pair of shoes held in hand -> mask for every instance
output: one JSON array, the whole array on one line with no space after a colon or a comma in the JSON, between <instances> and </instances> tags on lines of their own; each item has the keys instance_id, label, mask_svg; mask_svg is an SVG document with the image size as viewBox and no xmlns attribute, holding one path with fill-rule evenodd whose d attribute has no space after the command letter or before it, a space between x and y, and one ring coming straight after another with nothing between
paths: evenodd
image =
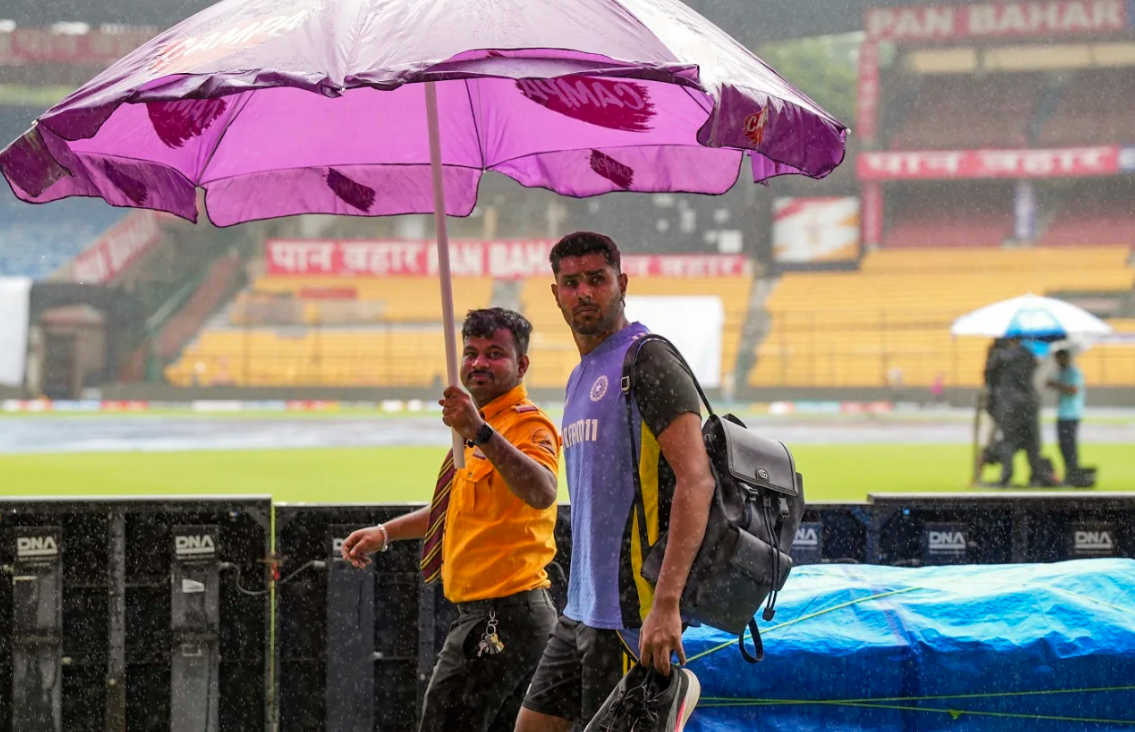
<instances>
[{"instance_id":1,"label":"pair of shoes held in hand","mask_svg":"<svg viewBox=\"0 0 1135 732\"><path fill-rule=\"evenodd\" d=\"M700 683L694 674L686 669L673 666L669 677L665 677L650 668L646 668L636 663L624 677L586 728L585 732L682 732L700 697Z\"/></svg>"}]
</instances>

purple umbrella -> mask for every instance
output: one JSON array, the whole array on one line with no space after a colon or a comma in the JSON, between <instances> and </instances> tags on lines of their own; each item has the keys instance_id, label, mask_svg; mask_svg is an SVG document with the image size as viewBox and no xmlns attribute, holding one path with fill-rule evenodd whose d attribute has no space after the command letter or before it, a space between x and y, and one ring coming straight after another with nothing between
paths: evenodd
<instances>
[{"instance_id":1,"label":"purple umbrella","mask_svg":"<svg viewBox=\"0 0 1135 732\"><path fill-rule=\"evenodd\" d=\"M196 222L198 186L204 189L207 214L217 226L308 213L372 216L433 212L436 219L449 381L458 384L445 215L466 216L474 209L480 176L489 169L527 185L579 198L614 191L724 193L736 182L746 153L756 181L790 173L822 178L842 162L847 129L713 24L676 0L298 0L225 0L163 33L132 53L41 116L31 130L0 152L0 170L20 199L38 204L72 196L99 196L112 205L162 210Z\"/></svg>"}]
</instances>

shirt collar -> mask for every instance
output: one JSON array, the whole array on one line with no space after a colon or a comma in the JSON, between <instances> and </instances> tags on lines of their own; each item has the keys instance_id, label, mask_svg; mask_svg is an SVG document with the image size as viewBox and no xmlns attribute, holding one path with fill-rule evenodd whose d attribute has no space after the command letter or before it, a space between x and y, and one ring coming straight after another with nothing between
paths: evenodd
<instances>
[{"instance_id":1,"label":"shirt collar","mask_svg":"<svg viewBox=\"0 0 1135 732\"><path fill-rule=\"evenodd\" d=\"M625 346L638 337L645 334L647 330L641 323L636 321L627 325L627 326L613 334L603 341L584 358L595 358L600 356L610 350L618 348L621 345Z\"/></svg>"},{"instance_id":2,"label":"shirt collar","mask_svg":"<svg viewBox=\"0 0 1135 732\"><path fill-rule=\"evenodd\" d=\"M527 399L527 392L524 384L520 384L511 390L493 400L482 409L480 409L483 419L490 421L501 413Z\"/></svg>"}]
</instances>

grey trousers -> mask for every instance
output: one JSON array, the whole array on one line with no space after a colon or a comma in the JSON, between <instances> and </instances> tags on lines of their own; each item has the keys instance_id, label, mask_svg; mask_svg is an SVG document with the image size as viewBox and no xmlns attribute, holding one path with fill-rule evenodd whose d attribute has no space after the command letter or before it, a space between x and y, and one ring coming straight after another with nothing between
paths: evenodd
<instances>
[{"instance_id":1,"label":"grey trousers","mask_svg":"<svg viewBox=\"0 0 1135 732\"><path fill-rule=\"evenodd\" d=\"M458 605L459 616L450 629L433 671L424 702L419 732L447 732L451 730L466 732L512 732L527 690L558 617L557 610L547 590L536 590L507 598ZM478 646L488 624L490 613L495 613L498 635L505 648L499 654L478 656Z\"/></svg>"}]
</instances>

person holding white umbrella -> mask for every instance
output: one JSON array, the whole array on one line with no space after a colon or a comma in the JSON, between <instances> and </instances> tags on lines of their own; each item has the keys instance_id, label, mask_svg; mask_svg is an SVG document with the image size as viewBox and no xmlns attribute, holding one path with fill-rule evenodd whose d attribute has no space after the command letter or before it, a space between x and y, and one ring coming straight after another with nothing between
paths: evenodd
<instances>
[{"instance_id":1,"label":"person holding white umbrella","mask_svg":"<svg viewBox=\"0 0 1135 732\"><path fill-rule=\"evenodd\" d=\"M1063 338L1086 342L1095 337L1111 333L1111 327L1086 310L1065 301L1029 294L995 303L959 317L952 326L951 333L956 336L984 336L1000 340L992 349L985 368L985 382L988 390L989 410L1005 437L995 450L1002 464L1001 487L1007 487L1012 480L1012 458L1021 449L1027 450L1032 471L1030 485L1049 485L1055 482L1040 457L1039 396L1033 381L1037 366L1035 357L1022 341L1047 342Z\"/></svg>"},{"instance_id":2,"label":"person holding white umbrella","mask_svg":"<svg viewBox=\"0 0 1135 732\"><path fill-rule=\"evenodd\" d=\"M1021 450L1026 451L1030 468L1030 486L1048 485L1040 454L1039 396L1033 384L1036 360L1033 354L1023 344L1019 337L1011 337L992 351L985 370L985 380L991 394L992 414L1002 432L1002 439L995 450L1002 467L999 486L1009 487L1013 478L1015 454Z\"/></svg>"}]
</instances>

